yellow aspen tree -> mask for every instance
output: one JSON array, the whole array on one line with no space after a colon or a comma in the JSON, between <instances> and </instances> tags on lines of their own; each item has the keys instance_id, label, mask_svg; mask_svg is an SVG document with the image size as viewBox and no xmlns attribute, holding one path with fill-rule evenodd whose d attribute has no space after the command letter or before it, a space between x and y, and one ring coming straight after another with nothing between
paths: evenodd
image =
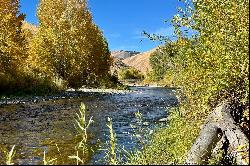
<instances>
[{"instance_id":1,"label":"yellow aspen tree","mask_svg":"<svg viewBox=\"0 0 250 166\"><path fill-rule=\"evenodd\" d=\"M2 72L2 75L7 73L13 76L15 76L20 72L21 66L24 62L26 57L25 39L22 32L21 26L24 19L24 15L19 13L19 0L0 0L0 54L0 75Z\"/></svg>"},{"instance_id":2,"label":"yellow aspen tree","mask_svg":"<svg viewBox=\"0 0 250 166\"><path fill-rule=\"evenodd\" d=\"M52 77L58 77L68 82L68 86L76 88L81 86L84 84L89 84L92 80L108 73L110 64L110 55L107 44L101 32L93 22L91 14L87 7L87 4L85 0L41 0L38 10L39 25L39 29L31 44L31 56L40 64L35 67L40 66L40 70L42 69L43 73L52 75ZM100 64L106 66L101 70Z\"/></svg>"}]
</instances>

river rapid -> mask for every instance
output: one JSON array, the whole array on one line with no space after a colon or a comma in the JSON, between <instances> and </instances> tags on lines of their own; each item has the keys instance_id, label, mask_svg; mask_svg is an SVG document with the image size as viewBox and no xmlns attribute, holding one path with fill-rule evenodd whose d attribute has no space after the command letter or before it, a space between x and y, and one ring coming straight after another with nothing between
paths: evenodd
<instances>
[{"instance_id":1,"label":"river rapid","mask_svg":"<svg viewBox=\"0 0 250 166\"><path fill-rule=\"evenodd\" d=\"M57 96L41 97L36 97L25 99L0 100L0 164L4 164L4 151L9 151L13 145L16 145L16 154L13 162L18 165L29 164L35 165L38 164L43 164L43 154L45 150L47 159L57 158L57 164L76 164L75 160L69 159L68 156L76 154L75 146L79 140L76 136L77 132L74 126L74 119L79 110L79 107L82 101L87 106L87 118L93 117L94 122L88 130L89 140L91 146L95 147L97 145L103 147L105 142L109 139L108 135L109 131L106 125L108 117L112 118L113 126L116 135L118 147L123 145L127 150L133 150L136 144L130 134L134 132L130 125L136 124L135 113L139 111L142 115L143 119L143 127L149 132L162 126L166 126L166 123L161 123L162 119L167 117L169 108L176 106L178 102L175 95L175 90L161 87L130 87L131 91L123 93L114 93L68 92ZM90 156L87 162L94 165L101 164L105 164L104 158L105 152L96 148L92 148L96 150Z\"/></svg>"}]
</instances>

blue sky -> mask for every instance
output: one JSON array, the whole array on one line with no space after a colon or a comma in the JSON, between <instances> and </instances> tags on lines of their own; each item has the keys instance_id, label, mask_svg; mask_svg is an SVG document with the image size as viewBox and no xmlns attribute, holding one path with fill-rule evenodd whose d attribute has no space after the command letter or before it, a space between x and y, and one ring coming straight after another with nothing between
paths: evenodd
<instances>
[{"instance_id":1,"label":"blue sky","mask_svg":"<svg viewBox=\"0 0 250 166\"><path fill-rule=\"evenodd\" d=\"M125 50L146 51L155 47L160 43L153 42L146 38L141 35L142 31L144 30L149 33L155 33L157 34L171 36L173 32L173 29L169 23L171 18L177 13L177 6L183 5L177 0L89 0L88 3L93 16L94 21L100 28L103 32L108 41L109 45L111 51L116 50ZM21 12L26 13L26 20L33 24L38 24L38 21L36 17L36 10L39 0L20 0ZM168 21L168 23L164 23L164 21Z\"/></svg>"}]
</instances>

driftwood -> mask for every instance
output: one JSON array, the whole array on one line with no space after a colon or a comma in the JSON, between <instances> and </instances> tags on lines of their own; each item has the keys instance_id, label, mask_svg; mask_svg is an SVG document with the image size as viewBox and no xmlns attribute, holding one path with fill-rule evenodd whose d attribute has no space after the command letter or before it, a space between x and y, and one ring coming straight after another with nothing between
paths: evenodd
<instances>
[{"instance_id":1,"label":"driftwood","mask_svg":"<svg viewBox=\"0 0 250 166\"><path fill-rule=\"evenodd\" d=\"M249 158L248 154L249 146L249 140L241 130L236 124L230 113L231 109L229 103L225 102L217 107L208 117L200 133L195 142L188 153L186 160L186 164L206 164L206 159L211 156L211 154L217 143L222 139L221 136L228 141L229 144L228 149L234 156L236 164L243 165L247 165Z\"/></svg>"}]
</instances>

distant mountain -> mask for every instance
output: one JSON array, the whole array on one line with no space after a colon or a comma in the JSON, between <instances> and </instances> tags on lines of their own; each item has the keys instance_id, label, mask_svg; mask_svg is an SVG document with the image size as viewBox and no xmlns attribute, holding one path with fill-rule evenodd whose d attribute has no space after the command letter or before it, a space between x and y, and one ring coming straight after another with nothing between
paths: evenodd
<instances>
[{"instance_id":1,"label":"distant mountain","mask_svg":"<svg viewBox=\"0 0 250 166\"><path fill-rule=\"evenodd\" d=\"M124 63L129 66L131 66L137 69L143 73L146 74L148 70L149 72L151 69L151 68L149 60L151 54L156 51L158 47L156 48L155 48L146 52L145 52L138 54L135 55L130 57L123 60L121 61Z\"/></svg>"},{"instance_id":2,"label":"distant mountain","mask_svg":"<svg viewBox=\"0 0 250 166\"><path fill-rule=\"evenodd\" d=\"M111 56L117 59L118 59L122 60L136 55L140 53L141 52L133 51L128 51L121 50L117 51L113 51L111 52Z\"/></svg>"}]
</instances>

